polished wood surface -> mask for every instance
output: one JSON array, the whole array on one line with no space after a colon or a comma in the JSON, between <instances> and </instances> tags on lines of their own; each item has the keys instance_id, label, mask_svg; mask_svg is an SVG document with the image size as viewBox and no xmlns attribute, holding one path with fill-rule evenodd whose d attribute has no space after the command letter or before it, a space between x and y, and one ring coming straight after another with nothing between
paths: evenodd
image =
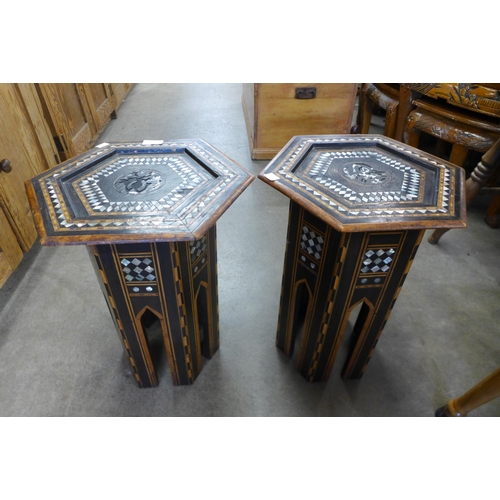
<instances>
[{"instance_id":1,"label":"polished wood surface","mask_svg":"<svg viewBox=\"0 0 500 500\"><path fill-rule=\"evenodd\" d=\"M436 410L436 416L443 417L465 417L473 410L499 397L500 397L500 368L499 368L460 397L451 400L443 407Z\"/></svg>"},{"instance_id":2,"label":"polished wood surface","mask_svg":"<svg viewBox=\"0 0 500 500\"><path fill-rule=\"evenodd\" d=\"M130 365L131 372L140 388L156 387L159 383L156 360L161 356L159 351L165 349L173 385L192 385L203 368L203 358L211 359L219 347L219 328L217 279L216 229L214 225L201 239L190 242L162 243L145 243L89 246L88 250L99 282ZM150 332L155 323L161 331L161 342Z\"/></svg>"},{"instance_id":3,"label":"polished wood surface","mask_svg":"<svg viewBox=\"0 0 500 500\"><path fill-rule=\"evenodd\" d=\"M465 176L463 169L429 154L381 135L356 135L344 135L297 136L293 138L259 175L260 179L275 188L337 230L344 232L358 232L368 230L428 229L441 227L462 228L466 226L465 204L462 193Z\"/></svg>"},{"instance_id":4,"label":"polished wood surface","mask_svg":"<svg viewBox=\"0 0 500 500\"><path fill-rule=\"evenodd\" d=\"M255 177L228 157L201 139L189 139L180 141L145 140L141 142L104 143L30 180L26 186L42 245L86 245L98 279L137 384L142 388L157 386L159 382L154 360L154 349L147 329L158 321L174 385L192 384L203 367L202 357L210 359L219 347L216 235L216 222Z\"/></svg>"},{"instance_id":5,"label":"polished wood surface","mask_svg":"<svg viewBox=\"0 0 500 500\"><path fill-rule=\"evenodd\" d=\"M490 118L489 116L448 105L438 105L428 100L414 100L415 109L409 113L404 133L404 142L418 148L421 131L452 144L452 148L449 161L460 166L464 166L466 153L470 150L486 153L500 136L500 120Z\"/></svg>"},{"instance_id":6,"label":"polished wood surface","mask_svg":"<svg viewBox=\"0 0 500 500\"><path fill-rule=\"evenodd\" d=\"M413 262L425 229L431 227L465 227L464 176L463 169L383 136L371 135L321 135L294 137L259 175L260 179L290 198L289 218L276 339L276 345L288 358L293 355L295 344L299 344L296 367L308 382L328 380L351 312L360 306L342 375L346 379L356 379L363 375Z\"/></svg>"},{"instance_id":7,"label":"polished wood surface","mask_svg":"<svg viewBox=\"0 0 500 500\"><path fill-rule=\"evenodd\" d=\"M408 116L415 107L414 101L423 98L433 101L437 104L441 102L447 103L455 108L460 108L486 115L496 118L500 118L500 84L453 83L400 83L399 110L396 131L396 138L403 141L403 135L407 122Z\"/></svg>"},{"instance_id":8,"label":"polished wood surface","mask_svg":"<svg viewBox=\"0 0 500 500\"><path fill-rule=\"evenodd\" d=\"M279 311L276 345L288 357L293 357L295 345L299 347L295 366L308 382L325 381L329 378L350 317L357 306L361 306L349 342L349 348L341 374L343 379L358 379L363 376L412 264L423 234L423 230L376 231L376 226L373 231L341 233L291 200Z\"/></svg>"},{"instance_id":9,"label":"polished wood surface","mask_svg":"<svg viewBox=\"0 0 500 500\"><path fill-rule=\"evenodd\" d=\"M201 238L255 178L242 167L201 139L189 139L177 141L146 141L135 143L105 143L30 180L26 186L34 214L41 243L47 245L129 243L143 241L187 241Z\"/></svg>"},{"instance_id":10,"label":"polished wood surface","mask_svg":"<svg viewBox=\"0 0 500 500\"><path fill-rule=\"evenodd\" d=\"M242 101L249 139L252 159L272 159L293 136L307 134L318 134L349 133L356 100L357 84L299 83L245 83L243 87ZM303 93L307 97L314 95L310 98L297 98L297 89L315 89L315 94Z\"/></svg>"}]
</instances>

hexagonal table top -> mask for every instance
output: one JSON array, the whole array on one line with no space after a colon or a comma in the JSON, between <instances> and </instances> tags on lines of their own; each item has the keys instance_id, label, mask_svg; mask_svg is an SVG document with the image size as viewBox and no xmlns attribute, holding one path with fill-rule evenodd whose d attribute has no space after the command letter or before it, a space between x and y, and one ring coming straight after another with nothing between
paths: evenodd
<instances>
[{"instance_id":1,"label":"hexagonal table top","mask_svg":"<svg viewBox=\"0 0 500 500\"><path fill-rule=\"evenodd\" d=\"M386 230L466 227L466 217L464 188L465 178L463 169L417 149L380 135L323 135L319 136L296 136L286 145L259 175L261 179L336 229L343 232L357 232L376 229Z\"/></svg>"},{"instance_id":2,"label":"hexagonal table top","mask_svg":"<svg viewBox=\"0 0 500 500\"><path fill-rule=\"evenodd\" d=\"M120 243L143 241L178 241L198 239L208 230L253 180L254 176L219 151L200 139L169 141L144 141L140 143L105 143L55 167L27 182L27 189L41 242L46 245Z\"/></svg>"}]
</instances>

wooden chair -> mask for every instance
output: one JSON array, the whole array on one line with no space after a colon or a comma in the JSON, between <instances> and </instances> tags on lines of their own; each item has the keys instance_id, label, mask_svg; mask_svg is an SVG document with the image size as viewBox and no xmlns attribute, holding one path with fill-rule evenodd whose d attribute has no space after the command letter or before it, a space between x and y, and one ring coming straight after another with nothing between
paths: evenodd
<instances>
[{"instance_id":1,"label":"wooden chair","mask_svg":"<svg viewBox=\"0 0 500 500\"><path fill-rule=\"evenodd\" d=\"M486 153L500 136L500 119L471 111L437 101L432 101L428 99L418 99L412 102L415 107L408 115L404 132L404 142L418 148L420 144L421 134L424 133L451 144L451 153L448 160L459 166L464 166L469 151L476 151L480 153ZM438 156L442 156L438 150L433 152Z\"/></svg>"},{"instance_id":2,"label":"wooden chair","mask_svg":"<svg viewBox=\"0 0 500 500\"><path fill-rule=\"evenodd\" d=\"M362 83L359 96L358 111L355 125L351 128L351 133L368 134L373 113L374 106L376 105L385 111L385 123L383 135L392 138L396 138L396 129L398 116L399 96L399 84L387 83Z\"/></svg>"},{"instance_id":3,"label":"wooden chair","mask_svg":"<svg viewBox=\"0 0 500 500\"><path fill-rule=\"evenodd\" d=\"M444 406L436 410L435 417L463 417L467 416L469 412L483 405L500 396L500 368L499 368L460 397L451 400Z\"/></svg>"},{"instance_id":4,"label":"wooden chair","mask_svg":"<svg viewBox=\"0 0 500 500\"><path fill-rule=\"evenodd\" d=\"M487 152L483 155L481 160L474 169L465 184L466 196L466 205L469 205L471 201L475 198L481 189L488 184L491 179L500 172L500 137ZM429 243L436 244L444 233L447 232L447 229L436 229L428 239Z\"/></svg>"}]
</instances>

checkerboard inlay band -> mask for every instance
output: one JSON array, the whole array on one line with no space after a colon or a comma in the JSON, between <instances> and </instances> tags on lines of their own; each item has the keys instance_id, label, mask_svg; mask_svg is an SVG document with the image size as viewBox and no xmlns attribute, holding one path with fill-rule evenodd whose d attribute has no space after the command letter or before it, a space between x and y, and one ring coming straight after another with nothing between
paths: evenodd
<instances>
[{"instance_id":1,"label":"checkerboard inlay band","mask_svg":"<svg viewBox=\"0 0 500 500\"><path fill-rule=\"evenodd\" d=\"M303 226L302 231L301 243L300 245L302 250L306 250L309 255L314 257L316 260L320 261L324 241L322 237L306 226Z\"/></svg>"},{"instance_id":2,"label":"checkerboard inlay band","mask_svg":"<svg viewBox=\"0 0 500 500\"><path fill-rule=\"evenodd\" d=\"M205 251L207 247L206 236L203 236L201 239L190 242L190 246L191 260L193 262L197 260Z\"/></svg>"},{"instance_id":3,"label":"checkerboard inlay band","mask_svg":"<svg viewBox=\"0 0 500 500\"><path fill-rule=\"evenodd\" d=\"M130 260L124 257L121 261L122 266L122 270L125 276L125 280L130 281L142 281L146 280L151 281L155 281L156 279L152 265L153 262L150 258L147 257L143 258L133 258Z\"/></svg>"},{"instance_id":4,"label":"checkerboard inlay band","mask_svg":"<svg viewBox=\"0 0 500 500\"><path fill-rule=\"evenodd\" d=\"M388 271L393 260L393 256L396 251L392 248L387 249L380 249L376 251L368 250L365 254L365 259L363 262L364 266L361 270L361 273L375 273L382 272L384 273Z\"/></svg>"}]
</instances>

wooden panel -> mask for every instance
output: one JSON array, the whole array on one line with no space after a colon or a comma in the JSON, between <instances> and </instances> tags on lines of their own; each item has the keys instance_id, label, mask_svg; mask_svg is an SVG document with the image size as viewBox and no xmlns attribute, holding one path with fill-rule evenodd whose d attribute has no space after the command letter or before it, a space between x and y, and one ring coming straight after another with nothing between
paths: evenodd
<instances>
[{"instance_id":1,"label":"wooden panel","mask_svg":"<svg viewBox=\"0 0 500 500\"><path fill-rule=\"evenodd\" d=\"M54 166L61 162L61 159L51 133L50 127L44 117L43 107L34 84L20 83L17 87L24 103L41 149L49 168Z\"/></svg>"},{"instance_id":2,"label":"wooden panel","mask_svg":"<svg viewBox=\"0 0 500 500\"><path fill-rule=\"evenodd\" d=\"M256 91L258 94L259 99L286 99L295 100L296 88L311 87L316 87L316 97L313 99L297 99L297 101L304 102L310 101L311 103L315 99L323 99L338 98L344 96L346 93L350 96L353 90L352 87L357 88L357 84L304 83L268 83L264 84L256 84Z\"/></svg>"},{"instance_id":3,"label":"wooden panel","mask_svg":"<svg viewBox=\"0 0 500 500\"><path fill-rule=\"evenodd\" d=\"M8 221L2 210L0 210L0 289L21 261L23 256L22 250L19 246L15 235L12 230Z\"/></svg>"},{"instance_id":4,"label":"wooden panel","mask_svg":"<svg viewBox=\"0 0 500 500\"><path fill-rule=\"evenodd\" d=\"M23 254L6 216L2 210L0 210L0 249L12 268L15 269L22 260Z\"/></svg>"},{"instance_id":5,"label":"wooden panel","mask_svg":"<svg viewBox=\"0 0 500 500\"><path fill-rule=\"evenodd\" d=\"M89 108L88 112L89 112L92 118L94 130L94 134L98 134L110 120L116 106L116 100L115 96L111 94L108 84L100 83L90 84L78 84L79 89L84 95Z\"/></svg>"},{"instance_id":6,"label":"wooden panel","mask_svg":"<svg viewBox=\"0 0 500 500\"><path fill-rule=\"evenodd\" d=\"M329 134L342 134L349 133L353 115L357 89L357 84L328 84L306 83L266 84L255 83L254 87L253 104L255 108L253 115L253 127L251 115L252 104L250 84L244 84L243 98L245 113L251 139L252 159L271 159L293 136L302 135ZM316 91L316 97L309 99L297 99L295 95L297 87L314 87Z\"/></svg>"},{"instance_id":7,"label":"wooden panel","mask_svg":"<svg viewBox=\"0 0 500 500\"><path fill-rule=\"evenodd\" d=\"M242 102L248 135L250 142L252 150L254 146L253 137L255 128L256 130L255 113L254 84L253 83L244 83L242 85L243 89Z\"/></svg>"},{"instance_id":8,"label":"wooden panel","mask_svg":"<svg viewBox=\"0 0 500 500\"><path fill-rule=\"evenodd\" d=\"M10 173L0 172L0 206L8 220L22 250L27 252L37 237L24 185L25 181L49 168L46 157L40 146L36 131L32 124L24 102L17 86L13 84L0 84L0 134L0 159L8 159L13 167Z\"/></svg>"},{"instance_id":9,"label":"wooden panel","mask_svg":"<svg viewBox=\"0 0 500 500\"><path fill-rule=\"evenodd\" d=\"M64 115L70 128L73 133L76 133L86 126L88 122L78 91L75 84L68 83L58 84L60 95L64 98L60 103L62 107Z\"/></svg>"},{"instance_id":10,"label":"wooden panel","mask_svg":"<svg viewBox=\"0 0 500 500\"><path fill-rule=\"evenodd\" d=\"M13 270L8 261L4 253L3 253L0 248L0 288L4 285L9 276L12 274Z\"/></svg>"},{"instance_id":11,"label":"wooden panel","mask_svg":"<svg viewBox=\"0 0 500 500\"><path fill-rule=\"evenodd\" d=\"M89 111L88 104L82 98L75 84L71 83L65 83L61 84L36 84L42 98L47 120L50 124L53 135L59 143L60 148L59 151L62 159L68 159L89 149L92 145L96 135L93 131L89 122Z\"/></svg>"},{"instance_id":12,"label":"wooden panel","mask_svg":"<svg viewBox=\"0 0 500 500\"><path fill-rule=\"evenodd\" d=\"M123 101L132 88L134 84L130 83L110 83L109 85L111 89L111 93L115 96L115 112L121 105Z\"/></svg>"}]
</instances>

